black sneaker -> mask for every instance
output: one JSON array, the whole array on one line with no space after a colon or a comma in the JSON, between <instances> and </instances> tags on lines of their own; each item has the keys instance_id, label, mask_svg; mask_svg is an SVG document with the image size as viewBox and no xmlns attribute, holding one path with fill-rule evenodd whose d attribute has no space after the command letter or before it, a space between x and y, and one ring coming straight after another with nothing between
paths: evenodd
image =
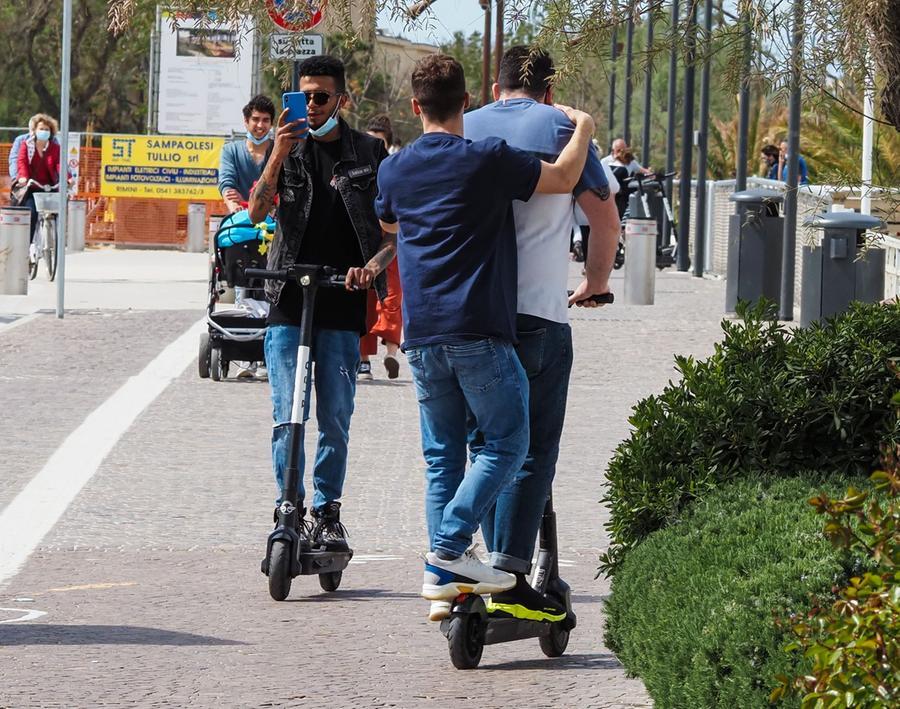
<instances>
[{"instance_id":1,"label":"black sneaker","mask_svg":"<svg viewBox=\"0 0 900 709\"><path fill-rule=\"evenodd\" d=\"M367 361L361 361L358 366L357 379L369 381L373 379L373 376L371 367L371 363Z\"/></svg>"},{"instance_id":2,"label":"black sneaker","mask_svg":"<svg viewBox=\"0 0 900 709\"><path fill-rule=\"evenodd\" d=\"M305 517L306 508L298 508L298 526L297 530L300 541L300 549L301 553L307 552L311 551L312 546L311 542L313 529L313 525L311 521ZM279 515L279 508L276 507L273 514L275 527L277 528L280 522Z\"/></svg>"},{"instance_id":3,"label":"black sneaker","mask_svg":"<svg viewBox=\"0 0 900 709\"><path fill-rule=\"evenodd\" d=\"M516 574L517 584L511 589L501 593L491 594L487 604L487 611L490 616L496 618L510 617L527 620L551 622L556 622L564 620L567 614L566 609L552 599L533 589L528 583L523 574Z\"/></svg>"},{"instance_id":4,"label":"black sneaker","mask_svg":"<svg viewBox=\"0 0 900 709\"><path fill-rule=\"evenodd\" d=\"M340 503L335 501L328 503L320 508L312 510L312 516L316 523L311 535L313 546L331 552L348 552L349 548L346 538L348 534L346 529L340 521Z\"/></svg>"}]
</instances>

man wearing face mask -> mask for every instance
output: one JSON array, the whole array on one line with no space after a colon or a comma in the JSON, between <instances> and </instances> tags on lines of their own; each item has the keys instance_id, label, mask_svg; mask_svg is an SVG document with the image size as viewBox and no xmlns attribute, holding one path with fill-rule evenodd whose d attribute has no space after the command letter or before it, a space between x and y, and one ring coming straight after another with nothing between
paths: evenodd
<instances>
[{"instance_id":1,"label":"man wearing face mask","mask_svg":"<svg viewBox=\"0 0 900 709\"><path fill-rule=\"evenodd\" d=\"M281 269L296 263L329 265L347 274L346 289L323 288L316 294L311 355L319 437L313 472L314 494L311 503L312 522L305 521L306 506L303 479L305 459L301 454L298 503L301 519L301 545L335 551L347 550L346 530L340 521L340 501L347 465L350 420L353 413L360 338L366 331L367 297L365 289L373 285L381 300L388 294L383 272L395 256L396 236L383 233L374 210L378 166L388 156L383 141L351 129L339 115L348 100L343 62L328 55L307 58L299 67L299 90L307 96L308 124L302 119L285 124L286 110L279 117L273 150L250 198L249 213L254 223L265 217L278 194L277 230L269 252L268 269ZM271 305L265 341L265 352L273 406L273 466L280 497L284 495L283 474L287 466L289 429L300 332L302 292L297 283L266 282Z\"/></svg>"},{"instance_id":2,"label":"man wearing face mask","mask_svg":"<svg viewBox=\"0 0 900 709\"><path fill-rule=\"evenodd\" d=\"M246 131L246 139L227 144L223 147L220 164L218 188L228 209L233 213L243 208L241 202L247 203L253 185L262 173L267 156L273 145L270 133L275 117L275 108L273 102L266 95L257 95L242 109Z\"/></svg>"}]
</instances>

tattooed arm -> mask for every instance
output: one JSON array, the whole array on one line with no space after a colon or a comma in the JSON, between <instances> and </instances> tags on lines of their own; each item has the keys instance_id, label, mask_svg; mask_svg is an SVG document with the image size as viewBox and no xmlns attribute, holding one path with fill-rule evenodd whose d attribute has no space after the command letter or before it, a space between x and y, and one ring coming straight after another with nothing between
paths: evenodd
<instances>
[{"instance_id":1,"label":"tattooed arm","mask_svg":"<svg viewBox=\"0 0 900 709\"><path fill-rule=\"evenodd\" d=\"M392 233L383 230L382 242L378 251L364 267L357 267L348 269L346 280L346 286L348 290L365 289L370 287L377 275L384 271L395 257L396 253L396 232Z\"/></svg>"},{"instance_id":2,"label":"tattooed arm","mask_svg":"<svg viewBox=\"0 0 900 709\"><path fill-rule=\"evenodd\" d=\"M285 124L287 108L280 115L276 132L274 147L261 176L257 182L251 194L249 202L249 215L251 222L256 223L264 220L272 208L277 190L278 179L284 160L296 144L303 142L306 138L307 128L305 118Z\"/></svg>"}]
</instances>

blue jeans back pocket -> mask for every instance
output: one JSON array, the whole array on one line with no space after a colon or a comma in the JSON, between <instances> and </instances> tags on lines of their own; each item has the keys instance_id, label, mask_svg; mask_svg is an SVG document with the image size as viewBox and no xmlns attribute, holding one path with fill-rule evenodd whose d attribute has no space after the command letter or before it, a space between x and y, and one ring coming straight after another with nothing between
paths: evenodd
<instances>
[{"instance_id":1,"label":"blue jeans back pocket","mask_svg":"<svg viewBox=\"0 0 900 709\"><path fill-rule=\"evenodd\" d=\"M496 387L502 379L502 375L500 359L494 341L487 339L481 339L457 345L445 345L444 349L449 363L457 377L458 383L463 390L475 393L484 393Z\"/></svg>"}]
</instances>

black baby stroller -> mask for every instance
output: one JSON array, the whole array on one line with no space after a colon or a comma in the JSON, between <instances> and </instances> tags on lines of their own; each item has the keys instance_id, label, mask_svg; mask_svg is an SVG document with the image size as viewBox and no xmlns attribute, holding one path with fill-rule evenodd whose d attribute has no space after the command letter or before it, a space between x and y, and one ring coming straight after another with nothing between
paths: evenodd
<instances>
[{"instance_id":1,"label":"black baby stroller","mask_svg":"<svg viewBox=\"0 0 900 709\"><path fill-rule=\"evenodd\" d=\"M265 362L264 341L268 308L261 280L247 278L243 272L248 268L265 268L267 245L275 228L275 222L269 216L263 223L253 224L246 209L225 217L215 235L214 256L210 274L207 318L208 331L201 334L199 353L199 374L201 378L212 378L215 382L228 377L231 361L248 363L247 371L252 373ZM226 309L216 309L228 287L234 288L235 297L234 306Z\"/></svg>"}]
</instances>

